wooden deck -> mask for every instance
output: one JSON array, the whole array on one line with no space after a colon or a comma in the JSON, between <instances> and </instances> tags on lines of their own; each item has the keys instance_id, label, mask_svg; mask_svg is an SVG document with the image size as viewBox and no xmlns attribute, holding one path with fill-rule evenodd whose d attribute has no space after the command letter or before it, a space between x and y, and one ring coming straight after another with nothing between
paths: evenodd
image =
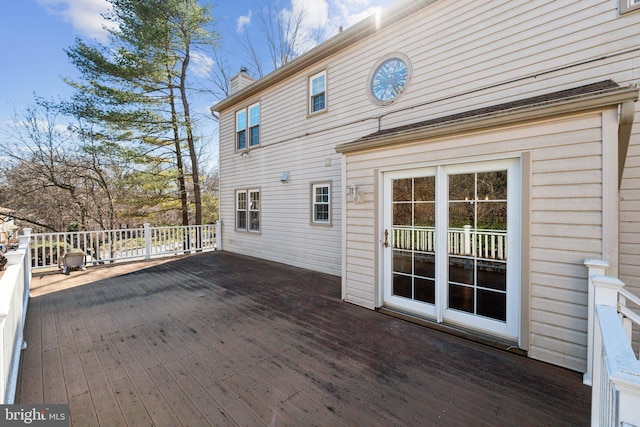
<instances>
[{"instance_id":1,"label":"wooden deck","mask_svg":"<svg viewBox=\"0 0 640 427\"><path fill-rule=\"evenodd\" d=\"M340 278L223 252L216 252L142 263L97 268L65 276L58 274L34 277L26 327L27 348L23 353L17 403L42 404L69 403L73 425L119 425L196 426L211 425L376 426L473 425L546 426L589 425L590 389L582 384L580 374L488 347L340 301Z\"/></svg>"}]
</instances>

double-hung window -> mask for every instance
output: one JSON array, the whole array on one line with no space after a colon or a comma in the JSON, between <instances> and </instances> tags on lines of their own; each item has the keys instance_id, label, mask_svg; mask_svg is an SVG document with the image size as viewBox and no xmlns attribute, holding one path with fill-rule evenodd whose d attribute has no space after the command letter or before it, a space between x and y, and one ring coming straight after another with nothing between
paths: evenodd
<instances>
[{"instance_id":1,"label":"double-hung window","mask_svg":"<svg viewBox=\"0 0 640 427\"><path fill-rule=\"evenodd\" d=\"M252 147L260 144L260 103L252 104L248 109L249 117L249 146Z\"/></svg>"},{"instance_id":2,"label":"double-hung window","mask_svg":"<svg viewBox=\"0 0 640 427\"><path fill-rule=\"evenodd\" d=\"M309 92L310 96L309 103L309 110L310 114L311 114L326 110L326 71L323 71L310 77L309 82Z\"/></svg>"},{"instance_id":3,"label":"double-hung window","mask_svg":"<svg viewBox=\"0 0 640 427\"><path fill-rule=\"evenodd\" d=\"M236 112L236 150L242 150L247 148L246 134L247 126L247 114L245 109L240 111Z\"/></svg>"},{"instance_id":4,"label":"double-hung window","mask_svg":"<svg viewBox=\"0 0 640 427\"><path fill-rule=\"evenodd\" d=\"M312 185L312 216L311 220L313 224L331 224L331 210L330 201L331 203L330 187L330 183L316 183Z\"/></svg>"},{"instance_id":5,"label":"double-hung window","mask_svg":"<svg viewBox=\"0 0 640 427\"><path fill-rule=\"evenodd\" d=\"M236 230L241 231L260 232L260 189L250 189L248 190L236 190Z\"/></svg>"},{"instance_id":6,"label":"double-hung window","mask_svg":"<svg viewBox=\"0 0 640 427\"><path fill-rule=\"evenodd\" d=\"M253 231L255 232L260 231L260 190L248 190L248 197L249 201L248 205L249 219L249 231Z\"/></svg>"},{"instance_id":7,"label":"double-hung window","mask_svg":"<svg viewBox=\"0 0 640 427\"><path fill-rule=\"evenodd\" d=\"M236 191L236 230L247 231L247 191Z\"/></svg>"},{"instance_id":8,"label":"double-hung window","mask_svg":"<svg viewBox=\"0 0 640 427\"><path fill-rule=\"evenodd\" d=\"M246 108L236 112L236 150L243 150L260 144L260 103L256 103Z\"/></svg>"}]
</instances>

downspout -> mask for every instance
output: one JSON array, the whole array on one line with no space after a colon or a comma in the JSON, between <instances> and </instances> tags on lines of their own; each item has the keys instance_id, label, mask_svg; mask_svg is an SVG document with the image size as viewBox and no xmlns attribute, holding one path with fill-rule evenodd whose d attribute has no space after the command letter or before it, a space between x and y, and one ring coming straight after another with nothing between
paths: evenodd
<instances>
[{"instance_id":1,"label":"downspout","mask_svg":"<svg viewBox=\"0 0 640 427\"><path fill-rule=\"evenodd\" d=\"M618 131L618 187L620 188L630 140L632 128L634 122L635 110L635 102L637 99L634 101L626 101L621 104ZM639 84L635 83L631 87L637 88Z\"/></svg>"}]
</instances>

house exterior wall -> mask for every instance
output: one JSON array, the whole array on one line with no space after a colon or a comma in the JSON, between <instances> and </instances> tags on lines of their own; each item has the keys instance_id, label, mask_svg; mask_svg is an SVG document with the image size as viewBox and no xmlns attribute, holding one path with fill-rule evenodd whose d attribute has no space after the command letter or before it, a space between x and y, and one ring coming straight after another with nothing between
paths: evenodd
<instances>
[{"instance_id":1,"label":"house exterior wall","mask_svg":"<svg viewBox=\"0 0 640 427\"><path fill-rule=\"evenodd\" d=\"M614 245L611 274L619 274L623 281L640 293L640 114L638 102L618 207L602 206L602 172L602 132L612 132L614 113L605 111L478 133L348 155L343 159L333 148L381 129L385 129L610 79L623 86L640 80L640 11L620 15L617 0L553 1L495 0L476 2L468 9L453 1L418 2L407 17L337 51L318 62L220 111L221 213L224 249L327 273L343 276L343 296L349 301L371 308L379 306L379 267L377 263L379 171L389 167L488 155L531 153L530 200L529 294L522 296L528 308L524 340L530 356L577 370L584 369L586 350L586 270L581 264L582 259L603 257L603 230L618 229L608 218L619 213L619 246L614 237L604 236ZM385 107L372 104L366 94L367 79L376 61L390 52L400 52L411 60L413 73L409 87L398 101ZM261 145L243 158L234 145L235 110L261 101ZM261 234L235 232L234 190L243 188L261 188ZM332 182L332 226L309 225L310 184L319 181ZM322 70L327 72L327 112L311 116L307 115L308 77ZM345 203L345 185L352 182L364 185L364 204ZM290 172L290 182L283 184L278 180L283 172Z\"/></svg>"},{"instance_id":2,"label":"house exterior wall","mask_svg":"<svg viewBox=\"0 0 640 427\"><path fill-rule=\"evenodd\" d=\"M436 139L359 152L346 155L346 182L358 182L364 194L364 203L346 203L346 269L343 279L346 283L345 300L371 308L380 306L381 273L378 269L382 236L378 219L371 215L381 200L381 174L391 171L516 157L530 163L522 169L530 171L530 186L522 191L531 210L522 214L530 233L522 242L529 247L530 256L522 260L522 268L529 273L523 277L521 291L526 316L531 319L520 326L531 357L579 370L585 366L587 292L584 259L602 258L603 206L603 184L602 163L605 150L615 150L616 141L611 139L604 146L602 133L603 113L590 113L582 115ZM609 114L608 120L616 122Z\"/></svg>"}]
</instances>

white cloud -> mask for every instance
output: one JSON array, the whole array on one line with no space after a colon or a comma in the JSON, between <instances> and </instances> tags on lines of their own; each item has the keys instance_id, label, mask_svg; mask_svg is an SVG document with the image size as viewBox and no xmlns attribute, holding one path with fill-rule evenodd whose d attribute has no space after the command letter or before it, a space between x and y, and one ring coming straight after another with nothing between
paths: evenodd
<instances>
[{"instance_id":1,"label":"white cloud","mask_svg":"<svg viewBox=\"0 0 640 427\"><path fill-rule=\"evenodd\" d=\"M191 60L192 70L195 75L199 77L208 77L210 74L214 64L214 60L210 57L202 53L198 52L191 52Z\"/></svg>"},{"instance_id":2,"label":"white cloud","mask_svg":"<svg viewBox=\"0 0 640 427\"><path fill-rule=\"evenodd\" d=\"M329 5L326 0L291 0L291 5L290 9L283 8L279 11L282 22L287 26L289 22L293 26L288 30L291 30L290 37L296 37L296 42L294 48L301 54L317 44L319 39L324 38L322 33L327 29L329 21ZM296 25L295 21L299 18L301 18L297 31L293 31Z\"/></svg>"},{"instance_id":3,"label":"white cloud","mask_svg":"<svg viewBox=\"0 0 640 427\"><path fill-rule=\"evenodd\" d=\"M291 0L292 12L295 17L303 12L304 19L302 23L303 31L315 30L326 26L329 18L329 5L326 0Z\"/></svg>"},{"instance_id":4,"label":"white cloud","mask_svg":"<svg viewBox=\"0 0 640 427\"><path fill-rule=\"evenodd\" d=\"M236 30L239 34L243 32L245 27L251 24L252 12L253 11L249 10L248 14L239 17L236 22Z\"/></svg>"},{"instance_id":5,"label":"white cloud","mask_svg":"<svg viewBox=\"0 0 640 427\"><path fill-rule=\"evenodd\" d=\"M350 13L343 16L343 20L346 26L350 26L366 18L371 15L379 13L383 8L381 7L372 7L358 13Z\"/></svg>"},{"instance_id":6,"label":"white cloud","mask_svg":"<svg viewBox=\"0 0 640 427\"><path fill-rule=\"evenodd\" d=\"M110 11L110 4L105 0L36 0L38 4L46 9L48 13L59 17L66 22L70 23L77 32L83 35L103 41L107 39L107 31L103 28L106 23L101 14Z\"/></svg>"},{"instance_id":7,"label":"white cloud","mask_svg":"<svg viewBox=\"0 0 640 427\"><path fill-rule=\"evenodd\" d=\"M347 27L352 25L360 21L369 16L379 12L383 7L392 3L392 1L378 1L377 4L381 4L381 6L373 6L371 0L334 0L333 5L336 11L338 12L336 18L342 26Z\"/></svg>"},{"instance_id":8,"label":"white cloud","mask_svg":"<svg viewBox=\"0 0 640 427\"><path fill-rule=\"evenodd\" d=\"M71 138L73 134L69 126L71 125L52 122L50 122L44 119L36 119L32 120L27 118L17 118L15 119L2 121L2 124L6 129L10 129L10 133L14 135L22 135L29 139L27 136L29 132L36 132L42 135L49 135L51 132L51 137L59 142L65 139ZM17 138L15 142L19 145L22 145L22 138Z\"/></svg>"},{"instance_id":9,"label":"white cloud","mask_svg":"<svg viewBox=\"0 0 640 427\"><path fill-rule=\"evenodd\" d=\"M296 39L295 49L301 54L314 46L320 41L335 35L340 27L346 28L369 16L377 13L395 0L290 0L290 6L279 11L281 21L287 23L290 18L303 17L298 30L295 35ZM238 18L237 25L237 31L242 32L251 19L251 12L249 15Z\"/></svg>"}]
</instances>

